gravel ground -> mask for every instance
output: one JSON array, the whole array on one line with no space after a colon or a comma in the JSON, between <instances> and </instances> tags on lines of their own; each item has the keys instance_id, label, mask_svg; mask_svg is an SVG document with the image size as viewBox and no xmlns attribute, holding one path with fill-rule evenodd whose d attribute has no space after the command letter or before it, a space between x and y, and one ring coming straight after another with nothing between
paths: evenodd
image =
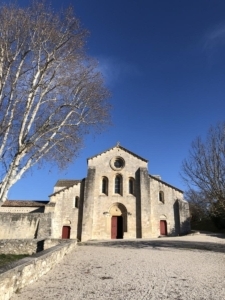
<instances>
[{"instance_id":1,"label":"gravel ground","mask_svg":"<svg viewBox=\"0 0 225 300\"><path fill-rule=\"evenodd\" d=\"M130 299L134 300L149 299L193 299L198 300L202 299L225 300L225 236L212 236L205 234L200 234L192 236L143 240L90 241L79 246L64 258L62 262L32 285L26 287L10 299L21 299L25 300L34 299L59 299L63 300L82 299Z\"/></svg>"}]
</instances>

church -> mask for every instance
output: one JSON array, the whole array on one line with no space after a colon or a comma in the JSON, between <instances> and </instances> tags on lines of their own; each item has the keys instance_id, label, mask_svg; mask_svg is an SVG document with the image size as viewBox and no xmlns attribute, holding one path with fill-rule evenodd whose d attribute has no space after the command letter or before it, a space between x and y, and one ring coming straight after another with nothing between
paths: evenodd
<instances>
[{"instance_id":1,"label":"church","mask_svg":"<svg viewBox=\"0 0 225 300\"><path fill-rule=\"evenodd\" d=\"M116 146L87 159L87 177L81 180L58 180L50 197L50 201L45 204L37 202L33 202L33 206L27 204L23 206L23 201L17 201L17 210L12 206L13 201L7 200L1 207L1 216L4 211L7 213L18 213L33 216L38 215L33 224L32 230L36 232L36 237L43 237L43 234L51 238L76 239L83 241L97 239L122 239L149 238L169 235L170 236L187 234L190 230L189 205L184 199L183 195L183 191L161 180L160 176L148 174L148 161L118 144ZM48 231L44 231L42 227L48 228ZM35 233L31 232L31 236Z\"/></svg>"}]
</instances>

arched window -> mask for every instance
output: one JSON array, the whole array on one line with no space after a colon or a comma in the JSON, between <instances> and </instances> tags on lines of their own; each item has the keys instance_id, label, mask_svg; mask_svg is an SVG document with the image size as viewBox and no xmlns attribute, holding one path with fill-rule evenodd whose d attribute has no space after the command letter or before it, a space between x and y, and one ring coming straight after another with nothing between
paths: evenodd
<instances>
[{"instance_id":1,"label":"arched window","mask_svg":"<svg viewBox=\"0 0 225 300\"><path fill-rule=\"evenodd\" d=\"M102 193L105 193L103 194L108 195L108 181L107 177L103 177L102 180Z\"/></svg>"},{"instance_id":2,"label":"arched window","mask_svg":"<svg viewBox=\"0 0 225 300\"><path fill-rule=\"evenodd\" d=\"M118 194L122 194L122 177L120 175L116 175L115 180L115 193Z\"/></svg>"},{"instance_id":3,"label":"arched window","mask_svg":"<svg viewBox=\"0 0 225 300\"><path fill-rule=\"evenodd\" d=\"M79 197L77 195L75 198L75 208L79 208Z\"/></svg>"},{"instance_id":4,"label":"arched window","mask_svg":"<svg viewBox=\"0 0 225 300\"><path fill-rule=\"evenodd\" d=\"M159 201L162 203L164 203L164 193L165 192L161 191L159 193Z\"/></svg>"},{"instance_id":5,"label":"arched window","mask_svg":"<svg viewBox=\"0 0 225 300\"><path fill-rule=\"evenodd\" d=\"M135 195L134 194L134 179L133 178L129 178L129 194Z\"/></svg>"}]
</instances>

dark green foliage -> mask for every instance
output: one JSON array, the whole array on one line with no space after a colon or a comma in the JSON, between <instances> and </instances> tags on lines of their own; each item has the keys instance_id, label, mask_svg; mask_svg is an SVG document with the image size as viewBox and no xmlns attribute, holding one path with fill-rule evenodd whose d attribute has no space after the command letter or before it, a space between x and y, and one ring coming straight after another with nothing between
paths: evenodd
<instances>
[{"instance_id":1,"label":"dark green foliage","mask_svg":"<svg viewBox=\"0 0 225 300\"><path fill-rule=\"evenodd\" d=\"M216 214L212 213L211 215L211 219L214 224L219 230L224 229L225 229L225 213L224 204L220 205L220 203L218 202L212 205L213 207L212 212L216 211Z\"/></svg>"},{"instance_id":2,"label":"dark green foliage","mask_svg":"<svg viewBox=\"0 0 225 300\"><path fill-rule=\"evenodd\" d=\"M0 266L2 266L17 260L24 258L28 256L27 254L22 254L18 255L12 254L0 254Z\"/></svg>"},{"instance_id":3,"label":"dark green foliage","mask_svg":"<svg viewBox=\"0 0 225 300\"><path fill-rule=\"evenodd\" d=\"M189 190L186 194L185 196L189 203L191 219L191 228L195 230L209 231L216 232L225 229L225 215L224 204L219 205L219 201L210 204L210 203L204 195L204 193L197 192L193 190Z\"/></svg>"}]
</instances>

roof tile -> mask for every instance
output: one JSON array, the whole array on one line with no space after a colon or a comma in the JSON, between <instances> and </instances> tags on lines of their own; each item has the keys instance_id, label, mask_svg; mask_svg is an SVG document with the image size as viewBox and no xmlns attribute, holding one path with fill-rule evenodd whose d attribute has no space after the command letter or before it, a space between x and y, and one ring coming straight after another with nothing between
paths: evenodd
<instances>
[{"instance_id":1,"label":"roof tile","mask_svg":"<svg viewBox=\"0 0 225 300\"><path fill-rule=\"evenodd\" d=\"M47 201L39 200L31 201L29 200L6 200L2 205L2 207L42 207L46 205L50 201L46 200Z\"/></svg>"},{"instance_id":2,"label":"roof tile","mask_svg":"<svg viewBox=\"0 0 225 300\"><path fill-rule=\"evenodd\" d=\"M55 185L55 187L72 187L72 186L81 182L81 180L73 180L67 179L69 180L65 179L60 179L62 180L58 180Z\"/></svg>"}]
</instances>

